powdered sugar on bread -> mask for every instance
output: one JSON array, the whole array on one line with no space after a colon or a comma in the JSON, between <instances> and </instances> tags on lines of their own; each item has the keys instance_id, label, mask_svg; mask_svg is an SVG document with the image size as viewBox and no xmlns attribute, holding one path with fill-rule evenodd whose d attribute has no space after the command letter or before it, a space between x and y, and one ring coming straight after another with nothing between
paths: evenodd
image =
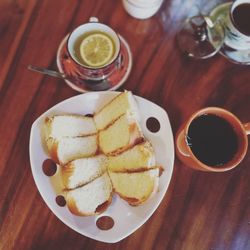
<instances>
[{"instance_id":1,"label":"powdered sugar on bread","mask_svg":"<svg viewBox=\"0 0 250 250\"><path fill-rule=\"evenodd\" d=\"M96 134L97 132L93 117L88 117L81 115L55 115L57 116L50 117L45 119L46 128L44 128L48 131L45 133L47 134L47 138L50 137L54 138L69 137L85 136L87 135Z\"/></svg>"},{"instance_id":2,"label":"powdered sugar on bread","mask_svg":"<svg viewBox=\"0 0 250 250\"><path fill-rule=\"evenodd\" d=\"M66 200L69 210L73 213L79 215L92 215L100 213L99 212L97 207L101 205L108 201L110 201L112 192L112 185L109 177L107 173L104 173L104 174L86 185L69 191L66 194Z\"/></svg>"},{"instance_id":3,"label":"powdered sugar on bread","mask_svg":"<svg viewBox=\"0 0 250 250\"><path fill-rule=\"evenodd\" d=\"M50 138L46 141L50 154L53 160L57 163L64 165L69 162L76 159L84 157L87 157L95 155L98 149L97 140L97 135L90 135L92 136L78 137L63 137L58 139Z\"/></svg>"},{"instance_id":4,"label":"powdered sugar on bread","mask_svg":"<svg viewBox=\"0 0 250 250\"><path fill-rule=\"evenodd\" d=\"M107 166L108 160L106 156L104 155L98 155L98 156L83 158L77 159L73 161L62 167L62 171L61 171L63 183L66 189L73 189L86 184L90 182L96 178L100 176L107 170Z\"/></svg>"}]
</instances>

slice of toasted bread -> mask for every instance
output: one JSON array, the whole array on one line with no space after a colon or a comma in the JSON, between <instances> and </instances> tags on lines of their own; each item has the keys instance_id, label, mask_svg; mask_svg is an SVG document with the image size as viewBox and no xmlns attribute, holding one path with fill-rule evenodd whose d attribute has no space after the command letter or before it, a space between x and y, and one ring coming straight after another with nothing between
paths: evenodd
<instances>
[{"instance_id":1,"label":"slice of toasted bread","mask_svg":"<svg viewBox=\"0 0 250 250\"><path fill-rule=\"evenodd\" d=\"M93 118L80 115L56 115L51 117L47 117L45 120L45 134L46 138L53 137L51 138L72 137L91 135L92 135L98 132L97 131Z\"/></svg>"},{"instance_id":2,"label":"slice of toasted bread","mask_svg":"<svg viewBox=\"0 0 250 250\"><path fill-rule=\"evenodd\" d=\"M62 181L66 189L72 189L80 186L90 182L103 174L107 169L107 157L104 155L99 155L91 157L77 159L75 160L70 162L61 168Z\"/></svg>"},{"instance_id":3,"label":"slice of toasted bread","mask_svg":"<svg viewBox=\"0 0 250 250\"><path fill-rule=\"evenodd\" d=\"M113 172L127 172L140 171L145 170L151 167L155 166L155 160L154 151L152 145L147 141L144 142L139 144L138 144L131 148L117 155L108 157L108 169Z\"/></svg>"},{"instance_id":4,"label":"slice of toasted bread","mask_svg":"<svg viewBox=\"0 0 250 250\"><path fill-rule=\"evenodd\" d=\"M106 210L111 202L112 198L112 186L110 180L106 171L103 175L97 178L91 182L83 186L66 192L66 202L69 209L73 214L78 215L85 216L98 214Z\"/></svg>"},{"instance_id":5,"label":"slice of toasted bread","mask_svg":"<svg viewBox=\"0 0 250 250\"><path fill-rule=\"evenodd\" d=\"M90 135L92 136L78 137L63 137L58 139L52 138L48 138L46 142L48 150L49 153L52 159L57 163L61 165L65 165L67 163L71 161L79 158L92 156L95 155L98 149L97 140L97 135Z\"/></svg>"},{"instance_id":6,"label":"slice of toasted bread","mask_svg":"<svg viewBox=\"0 0 250 250\"><path fill-rule=\"evenodd\" d=\"M104 130L99 131L99 136L98 138L100 150L106 155L111 154L116 154L123 151L144 140L144 138L140 128L139 125L136 120L131 114L127 113L125 113L112 124Z\"/></svg>"},{"instance_id":7,"label":"slice of toasted bread","mask_svg":"<svg viewBox=\"0 0 250 250\"><path fill-rule=\"evenodd\" d=\"M141 204L151 197L158 190L159 176L159 168L155 168L141 172L129 173L117 173L109 171L109 175L113 186L113 190L123 199L127 201L131 205L136 206Z\"/></svg>"},{"instance_id":8,"label":"slice of toasted bread","mask_svg":"<svg viewBox=\"0 0 250 250\"><path fill-rule=\"evenodd\" d=\"M118 95L105 105L99 112L95 113L94 118L95 123L98 130L101 130L106 128L109 124L113 123L116 119L122 115L127 112L131 113L138 121L139 119L138 110L136 102L131 92L129 91L125 91Z\"/></svg>"}]
</instances>

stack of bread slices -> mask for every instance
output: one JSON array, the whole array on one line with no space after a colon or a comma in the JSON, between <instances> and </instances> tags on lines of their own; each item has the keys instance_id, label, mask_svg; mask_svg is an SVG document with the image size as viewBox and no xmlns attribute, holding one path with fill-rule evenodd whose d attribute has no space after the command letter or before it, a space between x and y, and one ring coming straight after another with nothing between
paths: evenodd
<instances>
[{"instance_id":1,"label":"stack of bread slices","mask_svg":"<svg viewBox=\"0 0 250 250\"><path fill-rule=\"evenodd\" d=\"M139 123L139 117L136 102L131 92L126 91L118 95L104 106L92 116L72 115L56 115L45 119L45 138L48 152L53 161L60 165L61 171L62 182L65 188L65 197L68 208L74 214L84 216L98 214L106 210L111 202L113 192L116 192L121 198L125 200L131 205L138 205L144 202L157 191L160 172L160 168L156 166L154 150L149 141L147 141L142 132Z\"/></svg>"}]
</instances>

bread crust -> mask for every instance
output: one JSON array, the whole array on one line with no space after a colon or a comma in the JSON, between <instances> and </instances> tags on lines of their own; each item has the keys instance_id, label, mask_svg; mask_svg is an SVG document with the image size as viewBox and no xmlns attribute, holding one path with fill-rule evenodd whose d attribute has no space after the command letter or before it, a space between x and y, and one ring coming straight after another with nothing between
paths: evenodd
<instances>
[{"instance_id":1,"label":"bread crust","mask_svg":"<svg viewBox=\"0 0 250 250\"><path fill-rule=\"evenodd\" d=\"M72 162L70 162L63 166L61 166L61 175L63 184L65 188L65 191L69 190L73 190L73 189L81 187L88 184L89 183L98 178L104 174L104 171L103 171L98 174L94 175L86 182L82 182L77 185L73 187L70 187L69 184L69 179L72 175L74 173L75 167L74 163Z\"/></svg>"},{"instance_id":2,"label":"bread crust","mask_svg":"<svg viewBox=\"0 0 250 250\"><path fill-rule=\"evenodd\" d=\"M159 173L157 179L155 180L154 187L151 193L148 194L150 195L144 196L140 199L133 197L129 197L122 194L115 189L113 184L112 182L112 178L110 177L111 182L113 187L113 192L118 194L121 199L122 199L129 203L128 204L132 206L136 206L140 205L148 200L152 197L158 192L159 184L159 178L162 173L165 170L161 166L157 166L153 167L145 169L141 169L141 171L132 172L128 171L124 172L114 172L112 171L114 173L134 173L150 171L150 170L157 169L159 170ZM108 175L109 173L110 171L108 171Z\"/></svg>"},{"instance_id":3,"label":"bread crust","mask_svg":"<svg viewBox=\"0 0 250 250\"><path fill-rule=\"evenodd\" d=\"M105 108L107 108L105 107L109 105L116 100L119 96L125 94L123 93L129 92L125 90L125 91L120 93L117 95L103 106L102 107L99 111L98 109L98 112L94 112L94 116L98 114Z\"/></svg>"},{"instance_id":4,"label":"bread crust","mask_svg":"<svg viewBox=\"0 0 250 250\"><path fill-rule=\"evenodd\" d=\"M61 174L63 185L64 185L66 189L70 189L69 184L69 179L72 175L74 172L75 167L74 164L72 164L71 162L65 165L66 166L61 166Z\"/></svg>"},{"instance_id":5,"label":"bread crust","mask_svg":"<svg viewBox=\"0 0 250 250\"><path fill-rule=\"evenodd\" d=\"M97 206L97 207L93 213L84 213L80 211L79 210L76 205L75 200L71 197L66 198L66 202L67 206L71 213L78 216L86 216L97 215L102 213L107 210L107 209L112 202L112 198L113 194L111 191L109 199L103 203Z\"/></svg>"},{"instance_id":6,"label":"bread crust","mask_svg":"<svg viewBox=\"0 0 250 250\"><path fill-rule=\"evenodd\" d=\"M136 104L136 101L132 94L132 92L130 91L124 90L126 91L122 92L117 95L103 106L96 112L94 112L94 120L98 131L104 130L106 129L116 121L119 117L123 115L127 112L131 114L134 114L138 119L138 112ZM126 105L128 105L127 109L124 109L117 114L113 117L108 120L108 121L104 119L104 124L100 125L99 123L100 119L99 115L103 115L102 112L108 107L113 105L113 103L123 95L124 95L125 101L126 101ZM121 105L119 104L114 104L117 105Z\"/></svg>"},{"instance_id":7,"label":"bread crust","mask_svg":"<svg viewBox=\"0 0 250 250\"><path fill-rule=\"evenodd\" d=\"M76 159L78 158L74 158L70 159L66 162L62 161L62 158L60 161L58 154L58 150L59 140L55 138L49 137L46 141L46 142L48 153L53 161L58 164L62 166L63 166L72 161ZM98 137L95 133L94 135L85 136L73 137L70 138L84 138L91 137L95 136L95 149L92 153L85 156L78 156L81 157L90 157L96 155L97 155L98 151Z\"/></svg>"},{"instance_id":8,"label":"bread crust","mask_svg":"<svg viewBox=\"0 0 250 250\"><path fill-rule=\"evenodd\" d=\"M60 163L57 152L58 148L58 141L55 139L50 137L46 140L47 148L48 148L48 152L51 158L55 163L60 164Z\"/></svg>"},{"instance_id":9,"label":"bread crust","mask_svg":"<svg viewBox=\"0 0 250 250\"><path fill-rule=\"evenodd\" d=\"M126 203L127 201L129 205L133 206L137 206L141 204L148 199L146 198L148 197L142 197L144 198L140 200L134 197L127 197L123 195L115 190L113 191L118 194L120 198L126 201Z\"/></svg>"},{"instance_id":10,"label":"bread crust","mask_svg":"<svg viewBox=\"0 0 250 250\"><path fill-rule=\"evenodd\" d=\"M152 146L149 141L147 141L147 140L143 142L133 146L133 147L117 155L109 155L108 158L109 159L108 170L115 173L120 173L125 172L129 173L140 172L147 170L155 166L155 155L154 150Z\"/></svg>"},{"instance_id":11,"label":"bread crust","mask_svg":"<svg viewBox=\"0 0 250 250\"><path fill-rule=\"evenodd\" d=\"M129 140L126 146L121 147L111 152L105 152L101 146L99 135L99 132L97 141L99 148L99 152L100 152L108 156L114 156L119 154L131 148L136 145L144 142L145 141L145 137L143 136L142 132L139 127L139 126L136 121L135 121L130 124L129 125ZM121 116L116 120L120 119ZM122 117L124 115L123 113Z\"/></svg>"},{"instance_id":12,"label":"bread crust","mask_svg":"<svg viewBox=\"0 0 250 250\"><path fill-rule=\"evenodd\" d=\"M100 214L107 210L107 209L112 202L113 192L111 192L111 194L108 200L98 206L95 211L95 214Z\"/></svg>"}]
</instances>

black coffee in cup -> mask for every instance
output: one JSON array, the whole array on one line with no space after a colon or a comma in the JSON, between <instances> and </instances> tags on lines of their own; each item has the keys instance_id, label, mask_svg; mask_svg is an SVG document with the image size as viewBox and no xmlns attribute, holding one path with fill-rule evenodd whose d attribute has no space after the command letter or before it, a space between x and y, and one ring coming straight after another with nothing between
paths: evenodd
<instances>
[{"instance_id":1,"label":"black coffee in cup","mask_svg":"<svg viewBox=\"0 0 250 250\"><path fill-rule=\"evenodd\" d=\"M233 10L232 17L233 20L232 20L234 24L240 32L246 35L246 36L250 36L250 3L244 3L239 5Z\"/></svg>"},{"instance_id":2,"label":"black coffee in cup","mask_svg":"<svg viewBox=\"0 0 250 250\"><path fill-rule=\"evenodd\" d=\"M219 167L233 159L238 149L238 138L236 132L229 122L224 119L223 118L213 114L204 114L194 119L189 126L188 132L187 139L188 144L196 158L206 165L215 167Z\"/></svg>"}]
</instances>

